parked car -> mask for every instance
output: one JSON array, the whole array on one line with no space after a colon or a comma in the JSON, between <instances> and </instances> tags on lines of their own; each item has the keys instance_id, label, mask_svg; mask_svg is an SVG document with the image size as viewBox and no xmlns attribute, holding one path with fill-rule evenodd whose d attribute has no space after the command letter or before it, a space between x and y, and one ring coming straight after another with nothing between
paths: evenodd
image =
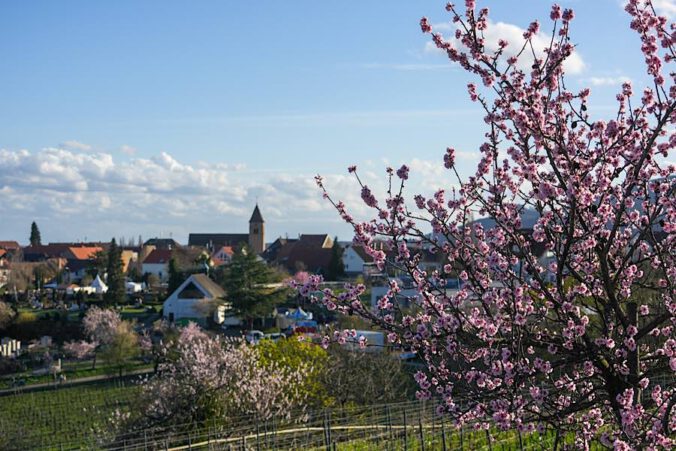
<instances>
[{"instance_id":1,"label":"parked car","mask_svg":"<svg viewBox=\"0 0 676 451\"><path fill-rule=\"evenodd\" d=\"M256 330L251 330L246 333L245 338L246 341L251 344L257 344L265 335L262 331Z\"/></svg>"},{"instance_id":2,"label":"parked car","mask_svg":"<svg viewBox=\"0 0 676 451\"><path fill-rule=\"evenodd\" d=\"M279 341L281 339L287 338L286 337L284 334L280 333L271 333L269 334L265 334L263 338L265 339L269 339L275 342Z\"/></svg>"}]
</instances>

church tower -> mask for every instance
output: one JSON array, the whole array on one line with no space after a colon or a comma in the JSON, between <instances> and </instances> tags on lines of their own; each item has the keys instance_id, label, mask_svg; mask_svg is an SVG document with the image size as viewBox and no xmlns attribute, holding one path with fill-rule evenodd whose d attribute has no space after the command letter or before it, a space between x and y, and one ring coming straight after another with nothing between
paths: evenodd
<instances>
[{"instance_id":1,"label":"church tower","mask_svg":"<svg viewBox=\"0 0 676 451\"><path fill-rule=\"evenodd\" d=\"M256 204L255 208L249 222L249 247L257 254L261 254L265 249L264 220L260 212L258 205Z\"/></svg>"}]
</instances>

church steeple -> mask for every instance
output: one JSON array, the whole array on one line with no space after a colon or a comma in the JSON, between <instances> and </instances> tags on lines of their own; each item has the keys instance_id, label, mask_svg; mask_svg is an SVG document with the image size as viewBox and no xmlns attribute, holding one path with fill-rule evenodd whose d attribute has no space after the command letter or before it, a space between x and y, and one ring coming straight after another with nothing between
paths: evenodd
<instances>
[{"instance_id":1,"label":"church steeple","mask_svg":"<svg viewBox=\"0 0 676 451\"><path fill-rule=\"evenodd\" d=\"M265 243L264 224L265 222L259 209L258 204L256 205L249 222L249 247L257 254L261 254L265 249Z\"/></svg>"},{"instance_id":2,"label":"church steeple","mask_svg":"<svg viewBox=\"0 0 676 451\"><path fill-rule=\"evenodd\" d=\"M255 208L249 221L249 223L257 223L261 224L265 222L261 214L258 205L256 203Z\"/></svg>"}]
</instances>

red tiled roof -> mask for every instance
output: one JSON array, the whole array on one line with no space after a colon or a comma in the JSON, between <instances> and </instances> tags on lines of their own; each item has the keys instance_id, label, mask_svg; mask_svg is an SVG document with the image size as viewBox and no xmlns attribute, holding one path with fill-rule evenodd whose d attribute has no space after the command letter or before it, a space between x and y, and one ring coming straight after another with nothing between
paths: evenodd
<instances>
[{"instance_id":1,"label":"red tiled roof","mask_svg":"<svg viewBox=\"0 0 676 451\"><path fill-rule=\"evenodd\" d=\"M154 249L145 259L142 264L161 264L168 263L172 256L172 249Z\"/></svg>"},{"instance_id":2,"label":"red tiled roof","mask_svg":"<svg viewBox=\"0 0 676 451\"><path fill-rule=\"evenodd\" d=\"M7 252L6 250L2 249L0 249L0 257L4 256Z\"/></svg>"},{"instance_id":3,"label":"red tiled roof","mask_svg":"<svg viewBox=\"0 0 676 451\"><path fill-rule=\"evenodd\" d=\"M16 250L20 248L21 247L18 242L14 241L0 241L0 248L6 250Z\"/></svg>"},{"instance_id":4,"label":"red tiled roof","mask_svg":"<svg viewBox=\"0 0 676 451\"><path fill-rule=\"evenodd\" d=\"M215 255L221 252L221 251L227 255L230 256L234 255L234 251L232 246L223 246L219 248L211 255Z\"/></svg>"},{"instance_id":5,"label":"red tiled roof","mask_svg":"<svg viewBox=\"0 0 676 451\"><path fill-rule=\"evenodd\" d=\"M74 259L81 260L90 260L94 258L96 253L102 251L102 247L70 247L68 250L72 255Z\"/></svg>"}]
</instances>

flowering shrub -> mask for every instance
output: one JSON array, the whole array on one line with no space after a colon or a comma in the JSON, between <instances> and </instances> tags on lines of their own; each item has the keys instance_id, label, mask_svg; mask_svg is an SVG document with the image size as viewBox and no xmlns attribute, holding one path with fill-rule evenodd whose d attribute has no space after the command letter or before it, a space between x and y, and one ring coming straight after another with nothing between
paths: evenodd
<instances>
[{"instance_id":1,"label":"flowering shrub","mask_svg":"<svg viewBox=\"0 0 676 451\"><path fill-rule=\"evenodd\" d=\"M289 417L293 409L304 409L308 391L302 389L310 368L304 365L284 366L269 362L263 365L256 349L241 342L222 342L217 338L209 336L196 325L192 323L180 331L175 346L164 347L168 358L159 365L157 374L143 383L140 407L143 420L135 426L165 427L173 425L194 425L210 420L226 420L230 417L245 415L254 415L263 420Z\"/></svg>"},{"instance_id":2,"label":"flowering shrub","mask_svg":"<svg viewBox=\"0 0 676 451\"><path fill-rule=\"evenodd\" d=\"M119 314L113 310L109 309L102 309L98 307L91 307L87 312L83 320L83 326L85 333L90 340L99 344L106 344L112 341L119 326L122 321Z\"/></svg>"},{"instance_id":3,"label":"flowering shrub","mask_svg":"<svg viewBox=\"0 0 676 451\"><path fill-rule=\"evenodd\" d=\"M331 310L361 315L388 332L389 342L410 345L424 360L426 369L416 374L419 398L439 398L439 413L450 415L458 422L526 431L547 425L576 434L576 446L585 449L596 439L619 450L638 446L673 447L676 357L675 320L676 179L674 166L666 161L676 142L675 126L676 92L674 68L676 36L673 25L657 15L650 1L629 0L625 6L640 41L651 86L637 93L629 82L617 94L617 112L608 120L597 120L588 113L589 88L575 92L565 83L565 62L575 53L569 34L573 11L555 6L551 9L552 31L549 45L541 50L534 42L541 25L535 21L523 32L523 42L487 42L488 9L476 10L474 0L466 0L464 12L447 4L456 31L450 39L434 32L426 17L419 24L449 59L480 79L485 91L469 83L468 96L485 110L486 139L480 148L480 160L475 174L463 180L455 168L455 150L448 147L441 161L458 187L435 192L431 198L416 194L411 205L403 196L410 169L388 170L390 184L383 202L360 180L355 166L348 168L359 180L363 202L373 210L375 220L356 222L343 203L332 199L319 176L315 180L344 220L355 228L354 244L363 247L381 269L395 269L411 276L418 296L407 311L399 300L400 287L392 280L387 294L372 309L361 302L364 286L350 286L340 295L324 289L321 301ZM420 263L424 251L434 253L444 262L439 269L422 270ZM313 295L322 279L315 276L298 287L302 295ZM460 278L460 289L452 291L442 288L450 275ZM537 219L531 227L522 221L526 212L535 211ZM488 217L490 221L473 221L474 217ZM344 341L347 331L333 338Z\"/></svg>"},{"instance_id":4,"label":"flowering shrub","mask_svg":"<svg viewBox=\"0 0 676 451\"><path fill-rule=\"evenodd\" d=\"M96 344L83 340L78 341L65 342L63 348L65 353L79 360L83 360L89 358L93 356L96 348Z\"/></svg>"}]
</instances>

